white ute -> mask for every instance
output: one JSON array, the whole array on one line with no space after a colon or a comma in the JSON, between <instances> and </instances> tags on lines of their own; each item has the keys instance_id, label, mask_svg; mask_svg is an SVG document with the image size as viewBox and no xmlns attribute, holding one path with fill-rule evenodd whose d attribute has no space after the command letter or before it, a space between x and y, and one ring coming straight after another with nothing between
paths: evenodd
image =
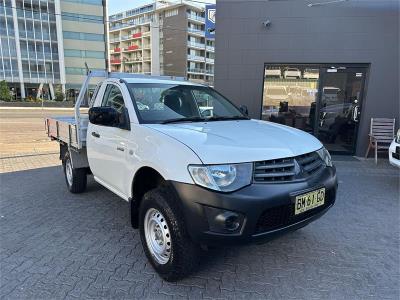
<instances>
[{"instance_id":1,"label":"white ute","mask_svg":"<svg viewBox=\"0 0 400 300\"><path fill-rule=\"evenodd\" d=\"M88 175L93 174L96 181L130 203L132 227L139 228L144 251L156 271L166 280L176 280L184 277L196 267L199 257L199 249L214 245L223 245L265 241L276 235L300 228L323 215L335 202L337 183L336 172L328 152L316 138L300 130L277 124L248 118L246 107L238 108L210 87L168 77L154 77L121 73L91 72L84 82L75 107L75 117L46 118L47 135L60 142L60 155L63 165L67 187L73 194L85 191ZM88 115L81 109L91 77L105 77L97 87L89 104Z\"/></svg>"}]
</instances>

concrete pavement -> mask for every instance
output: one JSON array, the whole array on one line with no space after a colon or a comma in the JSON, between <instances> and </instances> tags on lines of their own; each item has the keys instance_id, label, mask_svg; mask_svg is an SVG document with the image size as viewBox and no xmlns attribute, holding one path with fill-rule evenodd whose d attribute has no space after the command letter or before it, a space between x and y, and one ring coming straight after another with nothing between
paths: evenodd
<instances>
[{"instance_id":1,"label":"concrete pavement","mask_svg":"<svg viewBox=\"0 0 400 300\"><path fill-rule=\"evenodd\" d=\"M44 132L42 111L23 110L7 111L0 109L0 201L0 299L162 299L166 298L219 299L399 299L399 171L382 159L376 167L372 160L362 161L337 157L336 165L340 182L337 201L334 207L322 218L299 231L288 234L263 245L253 245L216 249L204 253L198 271L188 278L176 283L165 283L152 269L144 255L137 230L130 228L128 204L90 179L87 192L79 195L70 194L67 190L57 153L57 142L49 142ZM51 111L50 114L65 114L65 111Z\"/></svg>"}]
</instances>

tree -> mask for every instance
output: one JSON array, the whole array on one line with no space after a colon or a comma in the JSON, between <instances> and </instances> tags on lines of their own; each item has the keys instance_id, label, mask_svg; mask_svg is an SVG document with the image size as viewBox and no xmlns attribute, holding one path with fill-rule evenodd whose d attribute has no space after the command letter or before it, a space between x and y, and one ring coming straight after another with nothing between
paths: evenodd
<instances>
[{"instance_id":1,"label":"tree","mask_svg":"<svg viewBox=\"0 0 400 300\"><path fill-rule=\"evenodd\" d=\"M58 87L57 89L56 87L55 96L55 101L60 101L60 102L65 100L65 98L66 98L64 93L62 91L60 87Z\"/></svg>"},{"instance_id":2,"label":"tree","mask_svg":"<svg viewBox=\"0 0 400 300\"><path fill-rule=\"evenodd\" d=\"M10 92L7 82L4 80L0 82L0 100L7 101L12 101L13 99L13 97L11 93Z\"/></svg>"}]
</instances>

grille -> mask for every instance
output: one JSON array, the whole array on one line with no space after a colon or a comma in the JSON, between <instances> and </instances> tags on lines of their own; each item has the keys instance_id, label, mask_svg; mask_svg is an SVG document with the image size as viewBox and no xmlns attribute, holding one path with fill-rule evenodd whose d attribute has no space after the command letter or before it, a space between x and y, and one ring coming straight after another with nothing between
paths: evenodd
<instances>
[{"instance_id":1,"label":"grille","mask_svg":"<svg viewBox=\"0 0 400 300\"><path fill-rule=\"evenodd\" d=\"M264 211L261 215L256 225L255 234L262 233L288 226L306 219L320 212L333 203L335 196L334 191L326 193L325 204L305 212L298 215L294 215L295 208L295 204L284 205L271 208Z\"/></svg>"},{"instance_id":2,"label":"grille","mask_svg":"<svg viewBox=\"0 0 400 300\"><path fill-rule=\"evenodd\" d=\"M297 161L302 168L303 172L304 172L309 175L311 175L318 171L323 165L323 162L319 155L315 152L314 152L306 154L302 155L301 155L297 157L296 158Z\"/></svg>"},{"instance_id":3,"label":"grille","mask_svg":"<svg viewBox=\"0 0 400 300\"><path fill-rule=\"evenodd\" d=\"M281 182L307 178L325 166L322 160L316 152L312 152L306 154L290 158L276 159L272 160L255 162L254 167L253 182L263 183Z\"/></svg>"}]
</instances>

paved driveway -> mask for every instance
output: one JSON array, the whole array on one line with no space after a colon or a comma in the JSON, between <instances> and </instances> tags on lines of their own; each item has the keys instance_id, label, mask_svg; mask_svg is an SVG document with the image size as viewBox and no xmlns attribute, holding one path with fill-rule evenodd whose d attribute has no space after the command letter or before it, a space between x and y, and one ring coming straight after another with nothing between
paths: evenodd
<instances>
[{"instance_id":1,"label":"paved driveway","mask_svg":"<svg viewBox=\"0 0 400 300\"><path fill-rule=\"evenodd\" d=\"M9 299L116 298L236 298L257 299L261 298L341 299L399 299L399 172L381 162L377 167L370 162L337 162L340 181L337 203L324 217L304 228L263 245L253 245L213 250L205 253L199 270L189 278L177 283L163 282L148 264L143 252L137 230L132 229L129 224L128 204L91 180L86 193L79 195L67 193L60 166L0 174L1 193L0 210L0 298Z\"/></svg>"}]
</instances>

